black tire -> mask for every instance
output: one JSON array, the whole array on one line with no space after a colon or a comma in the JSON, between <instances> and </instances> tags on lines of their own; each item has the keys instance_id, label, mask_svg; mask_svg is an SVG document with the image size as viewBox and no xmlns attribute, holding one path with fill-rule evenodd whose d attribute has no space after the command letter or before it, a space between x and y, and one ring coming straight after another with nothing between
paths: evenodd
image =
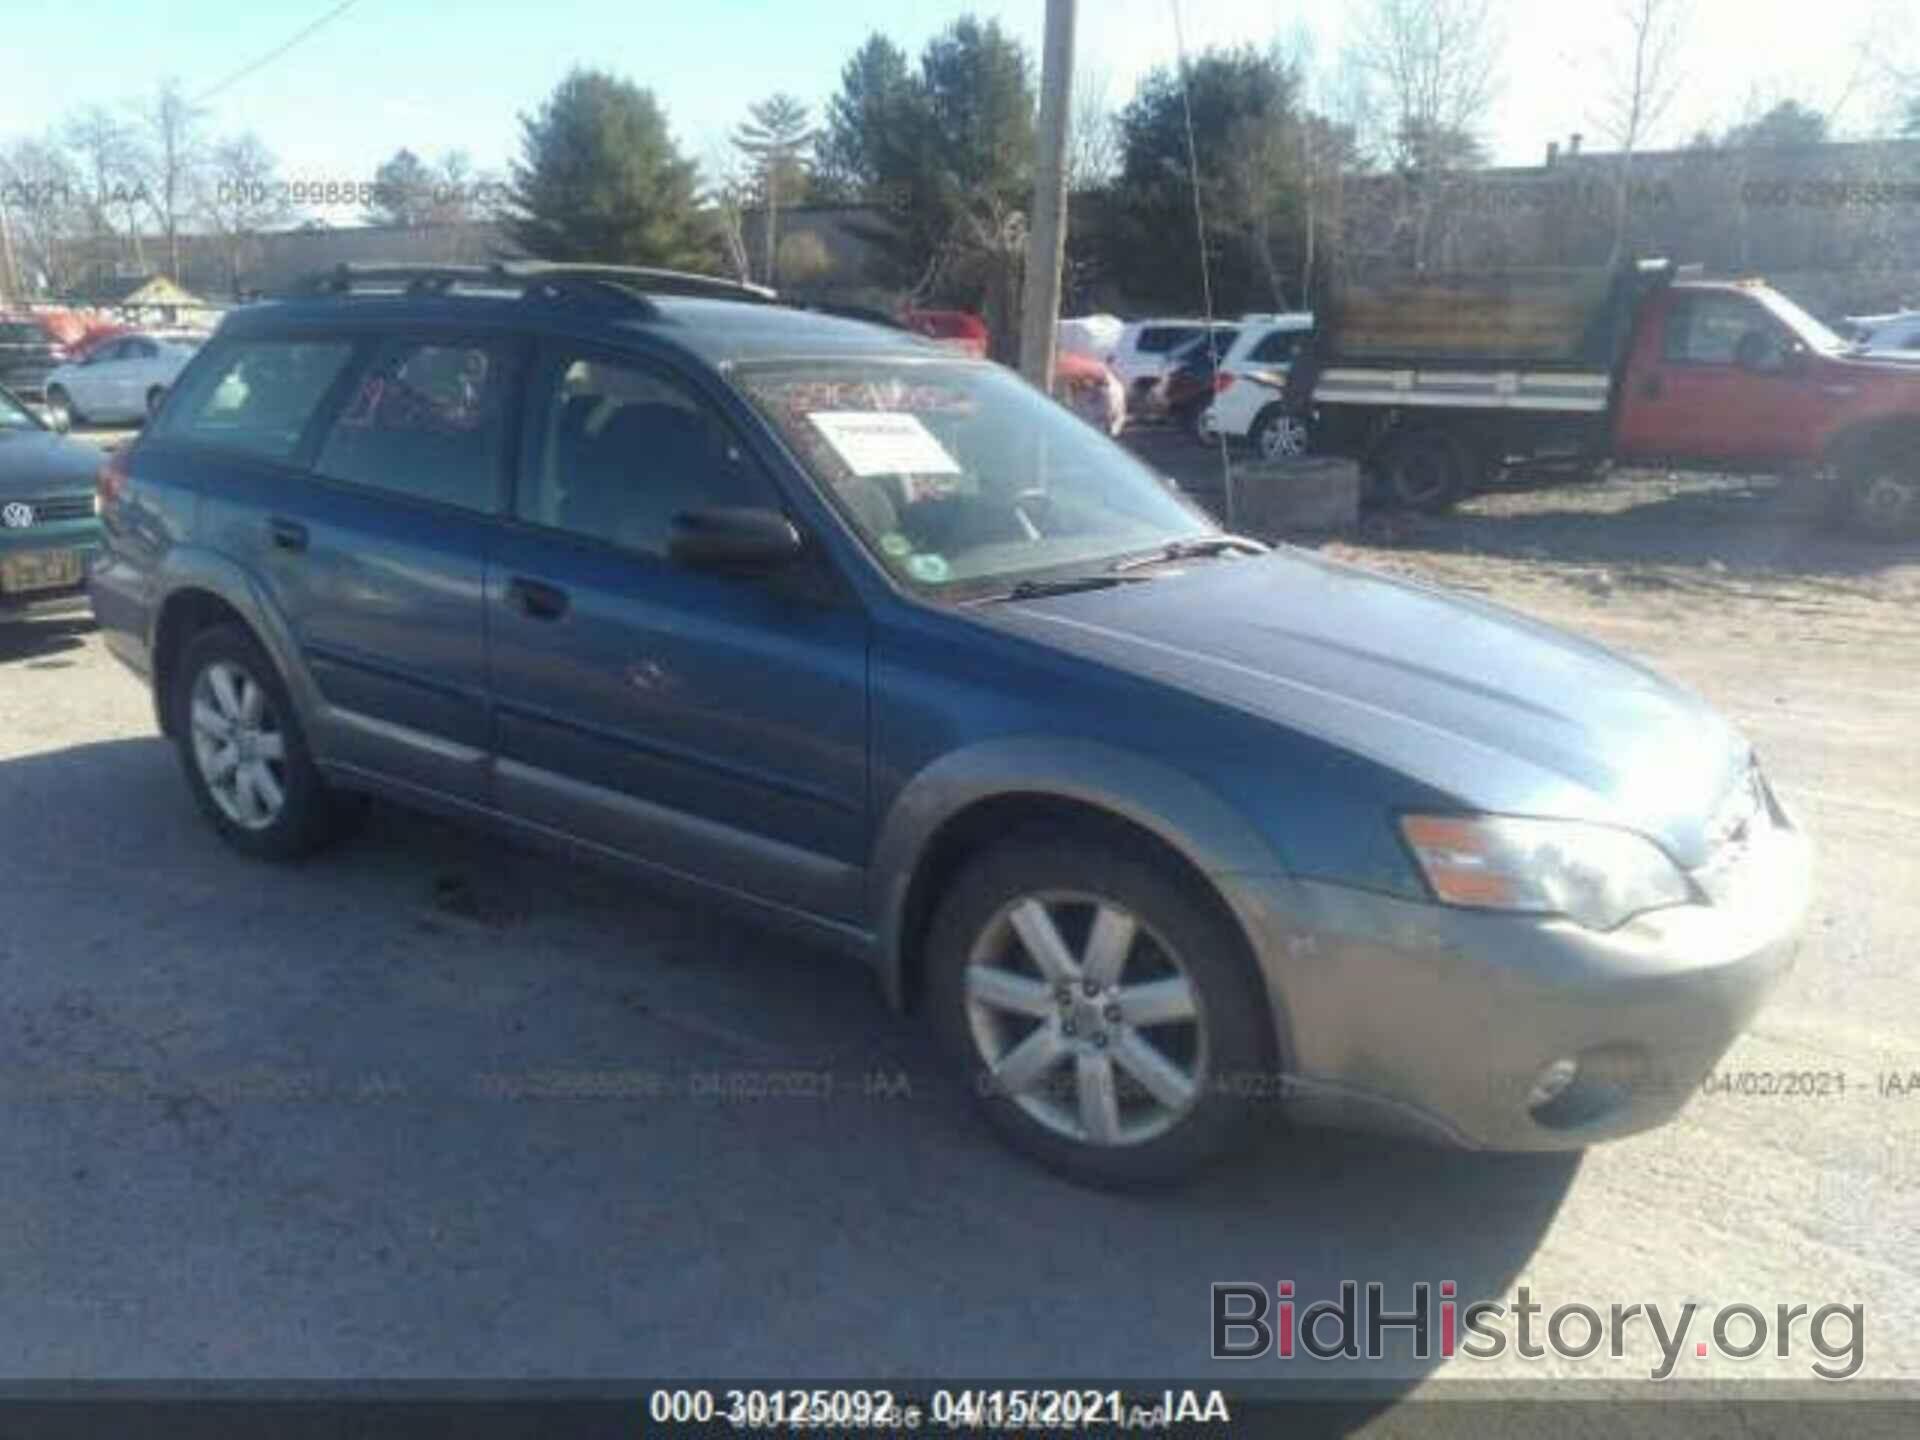
<instances>
[{"instance_id":1,"label":"black tire","mask_svg":"<svg viewBox=\"0 0 1920 1440\"><path fill-rule=\"evenodd\" d=\"M1463 445L1453 436L1439 429L1412 429L1389 436L1371 462L1374 498L1390 507L1434 514L1446 511L1466 493L1470 482L1470 462Z\"/></svg>"},{"instance_id":2,"label":"black tire","mask_svg":"<svg viewBox=\"0 0 1920 1440\"><path fill-rule=\"evenodd\" d=\"M204 629L189 640L175 668L169 703L170 724L187 782L197 804L224 840L236 850L256 858L288 862L309 855L349 829L365 802L333 791L316 768L283 679L257 639L243 627L230 625ZM266 761L283 799L277 810L265 823L243 824L216 795L200 757L195 732L194 700L203 678L216 667L225 667L259 686L264 697L254 743L270 733L279 736L278 762Z\"/></svg>"},{"instance_id":3,"label":"black tire","mask_svg":"<svg viewBox=\"0 0 1920 1440\"><path fill-rule=\"evenodd\" d=\"M1155 864L1096 835L1048 833L1012 837L971 861L941 900L931 928L926 958L929 1019L989 1123L1013 1147L1073 1181L1106 1188L1148 1187L1184 1180L1252 1137L1260 1096L1275 1093L1274 1040L1266 998L1243 936L1221 909ZM1071 985L1059 990L1037 977L1024 942L1014 941L1004 915L1022 897L1048 897L1064 918L1058 933L1083 955L1092 924L1071 931L1071 911L1105 901L1137 917L1139 927L1120 964L1133 984L1173 974L1186 980L1198 1003L1192 1020L1123 1022L1117 997L1141 993L1129 987L1095 999ZM1033 970L1024 980L1059 1010L1045 1018L1014 1017L1021 1033L1007 1036L1001 1059L1045 1030L1048 1044L1067 1047L1020 1096L996 1080L978 1027L997 1023L978 1019L970 1002L969 973L977 946L985 956L999 953L997 936ZM1037 1117L1028 1107L1054 1105L1059 1085L1073 1085L1075 1113L1061 1118L1076 1126L1085 1112L1078 1084L1083 1059L1096 1065L1105 1052L1113 1085L1115 1117L1130 1116L1135 1133L1111 1144L1073 1136ZM1190 1100L1177 1110L1162 1104L1122 1061L1149 1030L1156 1054L1176 1061L1191 1081Z\"/></svg>"},{"instance_id":4,"label":"black tire","mask_svg":"<svg viewBox=\"0 0 1920 1440\"><path fill-rule=\"evenodd\" d=\"M65 411L70 426L77 426L87 423L87 418L73 403L69 394L60 386L56 385L47 390L47 399L49 406Z\"/></svg>"},{"instance_id":5,"label":"black tire","mask_svg":"<svg viewBox=\"0 0 1920 1440\"><path fill-rule=\"evenodd\" d=\"M1881 542L1904 540L1920 535L1920 458L1890 447L1842 465L1834 498L1836 516L1848 530L1863 538Z\"/></svg>"},{"instance_id":6,"label":"black tire","mask_svg":"<svg viewBox=\"0 0 1920 1440\"><path fill-rule=\"evenodd\" d=\"M1289 415L1282 404L1275 402L1259 412L1247 437L1256 457L1265 462L1303 458L1311 452L1311 434L1306 421L1297 416Z\"/></svg>"}]
</instances>

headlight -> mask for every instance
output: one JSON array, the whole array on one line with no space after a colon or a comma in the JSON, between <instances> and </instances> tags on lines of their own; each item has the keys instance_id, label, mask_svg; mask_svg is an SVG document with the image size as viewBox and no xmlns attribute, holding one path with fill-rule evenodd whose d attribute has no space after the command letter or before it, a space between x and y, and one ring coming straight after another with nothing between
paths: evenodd
<instances>
[{"instance_id":1,"label":"headlight","mask_svg":"<svg viewBox=\"0 0 1920 1440\"><path fill-rule=\"evenodd\" d=\"M1631 831L1581 822L1482 816L1402 816L1401 831L1436 898L1447 904L1472 908L1564 915L1594 930L1610 930L1642 911L1689 902L1696 897L1688 880L1658 846Z\"/></svg>"}]
</instances>

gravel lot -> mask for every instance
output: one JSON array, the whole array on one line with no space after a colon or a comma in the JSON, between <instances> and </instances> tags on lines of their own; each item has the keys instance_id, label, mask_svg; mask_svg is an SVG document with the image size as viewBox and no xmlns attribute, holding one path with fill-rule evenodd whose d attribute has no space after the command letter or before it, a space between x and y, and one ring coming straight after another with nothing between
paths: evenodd
<instances>
[{"instance_id":1,"label":"gravel lot","mask_svg":"<svg viewBox=\"0 0 1920 1440\"><path fill-rule=\"evenodd\" d=\"M1458 1282L1461 1303L1530 1289L1542 1303L1864 1304L1865 1378L1920 1378L1920 1092L1883 1094L1886 1073L1920 1072L1920 839L1918 549L1875 549L1814 535L1796 498L1766 484L1627 475L1596 485L1485 496L1459 511L1328 548L1345 558L1473 589L1609 642L1696 686L1747 729L1821 849L1820 895L1800 963L1726 1068L1841 1073L1843 1095L1699 1097L1673 1126L1575 1158L1458 1155L1364 1138L1275 1130L1256 1154L1175 1195L1122 1199L1071 1189L1003 1154L937 1073L918 1025L890 1017L862 971L640 894L630 884L384 808L352 846L295 869L250 864L222 848L195 814L140 688L109 659L83 613L0 625L0 988L0 1208L0 1376L244 1377L1007 1376L1294 1379L1301 1362L1209 1363L1208 1283L1291 1277L1303 1298L1337 1294L1340 1280ZM1407 1356L1351 1372L1443 1387L1461 1377L1643 1379L1658 1349L1642 1329L1623 1360L1434 1363ZM1806 1377L1805 1342L1790 1359L1681 1360L1677 1377ZM1142 448L1204 494L1205 454L1149 435Z\"/></svg>"}]
</instances>

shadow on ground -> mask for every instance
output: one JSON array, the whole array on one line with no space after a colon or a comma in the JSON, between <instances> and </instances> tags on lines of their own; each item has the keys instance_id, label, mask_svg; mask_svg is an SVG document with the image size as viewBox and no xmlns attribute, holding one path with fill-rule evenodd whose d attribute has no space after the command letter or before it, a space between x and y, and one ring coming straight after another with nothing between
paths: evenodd
<instances>
[{"instance_id":1,"label":"shadow on ground","mask_svg":"<svg viewBox=\"0 0 1920 1440\"><path fill-rule=\"evenodd\" d=\"M79 613L58 613L23 615L0 612L0 665L24 664L29 668L59 668L70 662L47 663L53 658L81 648L85 638L97 628L91 614L83 610Z\"/></svg>"},{"instance_id":2,"label":"shadow on ground","mask_svg":"<svg viewBox=\"0 0 1920 1440\"><path fill-rule=\"evenodd\" d=\"M1338 1297L1341 1280L1383 1281L1391 1308L1407 1308L1415 1280L1456 1282L1460 1301L1506 1297L1577 1172L1574 1158L1469 1155L1276 1126L1255 1150L1181 1191L1128 1198L1073 1188L1005 1153L935 1063L920 1025L888 1013L863 969L648 896L622 877L502 846L486 836L383 807L347 848L297 867L262 866L225 851L193 812L167 746L148 738L90 745L0 763L0 812L35 819L0 829L0 872L17 877L0 940L1 1189L11 1219L0 1248L0 1374L122 1376L1106 1378L1248 1382L1330 1378L1332 1369L1269 1357L1228 1368L1209 1361L1211 1282L1292 1280L1300 1298ZM1431 1368L1394 1335L1386 1362L1343 1372L1379 1382L1384 1404Z\"/></svg>"}]
</instances>

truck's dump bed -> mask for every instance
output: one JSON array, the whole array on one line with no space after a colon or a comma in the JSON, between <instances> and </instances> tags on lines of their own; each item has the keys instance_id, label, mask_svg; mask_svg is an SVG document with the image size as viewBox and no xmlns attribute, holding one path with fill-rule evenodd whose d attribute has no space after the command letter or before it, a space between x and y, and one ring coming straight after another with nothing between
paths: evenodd
<instances>
[{"instance_id":1,"label":"truck's dump bed","mask_svg":"<svg viewBox=\"0 0 1920 1440\"><path fill-rule=\"evenodd\" d=\"M1475 275L1411 275L1349 288L1335 295L1323 322L1326 331L1322 362L1331 365L1446 367L1479 370L1507 368L1609 370L1630 328L1632 305L1644 288L1648 271L1596 269L1534 269Z\"/></svg>"}]
</instances>

